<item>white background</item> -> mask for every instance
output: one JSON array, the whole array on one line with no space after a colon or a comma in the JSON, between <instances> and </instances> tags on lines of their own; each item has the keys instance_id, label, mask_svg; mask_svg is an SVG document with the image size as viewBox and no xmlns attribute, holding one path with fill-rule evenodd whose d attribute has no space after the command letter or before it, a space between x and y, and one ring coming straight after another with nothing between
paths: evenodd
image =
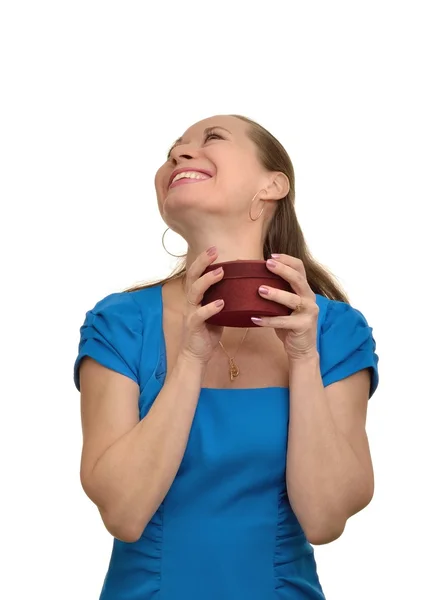
<instances>
[{"instance_id":1,"label":"white background","mask_svg":"<svg viewBox=\"0 0 428 600\"><path fill-rule=\"evenodd\" d=\"M79 394L71 381L83 316L100 298L138 282L167 275L175 263L162 249L161 239L165 226L158 213L152 179L170 144L192 123L215 114L237 112L258 120L281 140L295 165L297 212L312 251L344 283L354 306L362 311L374 329L380 361L381 385L369 405L368 430L376 472L377 492L369 508L352 518L340 540L316 550L319 574L328 600L369 600L426 598L427 495L421 490L426 476L427 325L426 292L427 113L426 22L422 17L424 2L349 2L169 3L90 1L23 2L12 0L0 4L1 96L0 129L2 288L2 527L0 596L5 599L90 600L98 598L110 555L112 537L104 530L99 514L80 488L79 469L81 442ZM185 242L169 231L167 246L174 253L185 252Z\"/></svg>"}]
</instances>

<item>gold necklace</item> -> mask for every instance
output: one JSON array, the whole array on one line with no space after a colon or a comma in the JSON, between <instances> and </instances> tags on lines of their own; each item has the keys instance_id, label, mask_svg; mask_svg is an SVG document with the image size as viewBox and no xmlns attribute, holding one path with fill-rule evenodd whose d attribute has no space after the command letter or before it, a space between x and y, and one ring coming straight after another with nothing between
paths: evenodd
<instances>
[{"instance_id":1,"label":"gold necklace","mask_svg":"<svg viewBox=\"0 0 428 600\"><path fill-rule=\"evenodd\" d=\"M219 341L219 343L221 347L227 356L229 361L229 370L230 380L232 381L239 376L240 371L234 360L234 357L230 357L230 356L225 349L221 341ZM248 332L249 328L248 327L235 353L235 357L246 336Z\"/></svg>"}]
</instances>

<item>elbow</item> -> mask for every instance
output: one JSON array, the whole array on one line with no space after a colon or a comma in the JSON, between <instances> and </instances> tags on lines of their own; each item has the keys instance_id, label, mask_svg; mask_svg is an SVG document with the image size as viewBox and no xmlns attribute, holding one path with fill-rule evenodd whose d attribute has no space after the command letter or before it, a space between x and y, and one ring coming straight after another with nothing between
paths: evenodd
<instances>
[{"instance_id":1,"label":"elbow","mask_svg":"<svg viewBox=\"0 0 428 600\"><path fill-rule=\"evenodd\" d=\"M137 542L141 538L141 533L129 528L126 529L122 527L120 528L108 527L106 526L107 529L112 536L122 542L130 544Z\"/></svg>"},{"instance_id":2,"label":"elbow","mask_svg":"<svg viewBox=\"0 0 428 600\"><path fill-rule=\"evenodd\" d=\"M322 545L330 543L338 539L343 533L345 529L347 521L350 517L364 509L371 501L373 497L374 489L368 486L365 490L361 490L359 494L353 497L346 507L337 507L326 513L324 518L319 517L315 519L313 517L301 525L309 542L313 545Z\"/></svg>"},{"instance_id":3,"label":"elbow","mask_svg":"<svg viewBox=\"0 0 428 600\"><path fill-rule=\"evenodd\" d=\"M112 514L111 512L99 508L99 511L104 524L107 530L112 536L120 541L127 543L134 543L138 541L143 533L145 528L140 526L135 520L124 519Z\"/></svg>"},{"instance_id":4,"label":"elbow","mask_svg":"<svg viewBox=\"0 0 428 600\"><path fill-rule=\"evenodd\" d=\"M343 533L345 529L347 521L346 517L342 514L335 513L333 514L324 515L324 519L321 515L313 515L314 518L302 523L302 528L309 543L313 545L324 545L332 542L338 539Z\"/></svg>"},{"instance_id":5,"label":"elbow","mask_svg":"<svg viewBox=\"0 0 428 600\"><path fill-rule=\"evenodd\" d=\"M102 498L100 494L87 481L82 479L82 486L86 494L89 498L97 507L105 527L110 534L115 538L126 543L133 543L139 540L146 526L146 523L141 524L134 514L127 514L133 511L126 510L124 506L118 506L110 499Z\"/></svg>"},{"instance_id":6,"label":"elbow","mask_svg":"<svg viewBox=\"0 0 428 600\"><path fill-rule=\"evenodd\" d=\"M341 522L339 523L329 524L322 527L319 526L305 529L305 534L310 544L315 545L323 545L328 544L336 540L343 534L347 522Z\"/></svg>"}]
</instances>

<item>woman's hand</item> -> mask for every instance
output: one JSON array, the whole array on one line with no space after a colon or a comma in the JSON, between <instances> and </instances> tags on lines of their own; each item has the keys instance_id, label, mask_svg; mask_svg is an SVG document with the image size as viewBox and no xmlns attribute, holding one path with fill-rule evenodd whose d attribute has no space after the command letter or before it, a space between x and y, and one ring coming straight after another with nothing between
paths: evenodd
<instances>
[{"instance_id":1,"label":"woman's hand","mask_svg":"<svg viewBox=\"0 0 428 600\"><path fill-rule=\"evenodd\" d=\"M184 356L205 365L210 359L223 333L223 327L210 325L205 323L207 319L222 311L224 305L224 301L217 305L218 300L201 307L201 302L204 294L208 288L222 279L225 273L221 267L219 273L211 271L202 276L202 274L209 265L213 263L218 256L217 248L213 247L199 255L187 271L185 286L187 300L186 311L183 317L183 325L180 352Z\"/></svg>"},{"instance_id":2,"label":"woman's hand","mask_svg":"<svg viewBox=\"0 0 428 600\"><path fill-rule=\"evenodd\" d=\"M317 324L319 308L316 302L316 296L310 287L307 280L304 266L301 260L285 254L272 254L273 259L268 260L266 265L269 270L280 276L289 283L295 293L289 292L266 286L259 287L259 293L263 298L271 300L288 307L294 311L288 316L253 318L251 319L258 325L266 327L274 327L277 335L282 342L289 357L294 360L310 355L317 352ZM268 292L263 294L263 288Z\"/></svg>"}]
</instances>

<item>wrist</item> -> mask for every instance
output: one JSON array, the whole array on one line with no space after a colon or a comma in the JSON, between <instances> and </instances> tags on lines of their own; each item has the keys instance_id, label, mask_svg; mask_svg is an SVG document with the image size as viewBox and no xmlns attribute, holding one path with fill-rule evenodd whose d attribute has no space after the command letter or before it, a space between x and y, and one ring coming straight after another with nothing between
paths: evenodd
<instances>
[{"instance_id":1,"label":"wrist","mask_svg":"<svg viewBox=\"0 0 428 600\"><path fill-rule=\"evenodd\" d=\"M304 354L299 357L289 358L289 384L291 388L298 382L304 381L306 382L314 378L317 379L320 377L320 359L319 354L316 350Z\"/></svg>"},{"instance_id":2,"label":"wrist","mask_svg":"<svg viewBox=\"0 0 428 600\"><path fill-rule=\"evenodd\" d=\"M302 365L307 365L305 366L311 365L318 366L320 361L320 357L318 352L316 348L314 348L309 351L298 356L288 356L289 361L289 365L290 369L297 368Z\"/></svg>"},{"instance_id":3,"label":"wrist","mask_svg":"<svg viewBox=\"0 0 428 600\"><path fill-rule=\"evenodd\" d=\"M165 378L165 382L180 390L184 395L189 394L192 398L197 399L199 396L200 391L204 378L205 371L202 364L187 355L183 355L179 353L173 366Z\"/></svg>"},{"instance_id":4,"label":"wrist","mask_svg":"<svg viewBox=\"0 0 428 600\"><path fill-rule=\"evenodd\" d=\"M185 369L189 369L194 372L199 372L204 373L207 365L202 361L190 355L185 352L180 352L177 358L176 365L181 367Z\"/></svg>"}]
</instances>

